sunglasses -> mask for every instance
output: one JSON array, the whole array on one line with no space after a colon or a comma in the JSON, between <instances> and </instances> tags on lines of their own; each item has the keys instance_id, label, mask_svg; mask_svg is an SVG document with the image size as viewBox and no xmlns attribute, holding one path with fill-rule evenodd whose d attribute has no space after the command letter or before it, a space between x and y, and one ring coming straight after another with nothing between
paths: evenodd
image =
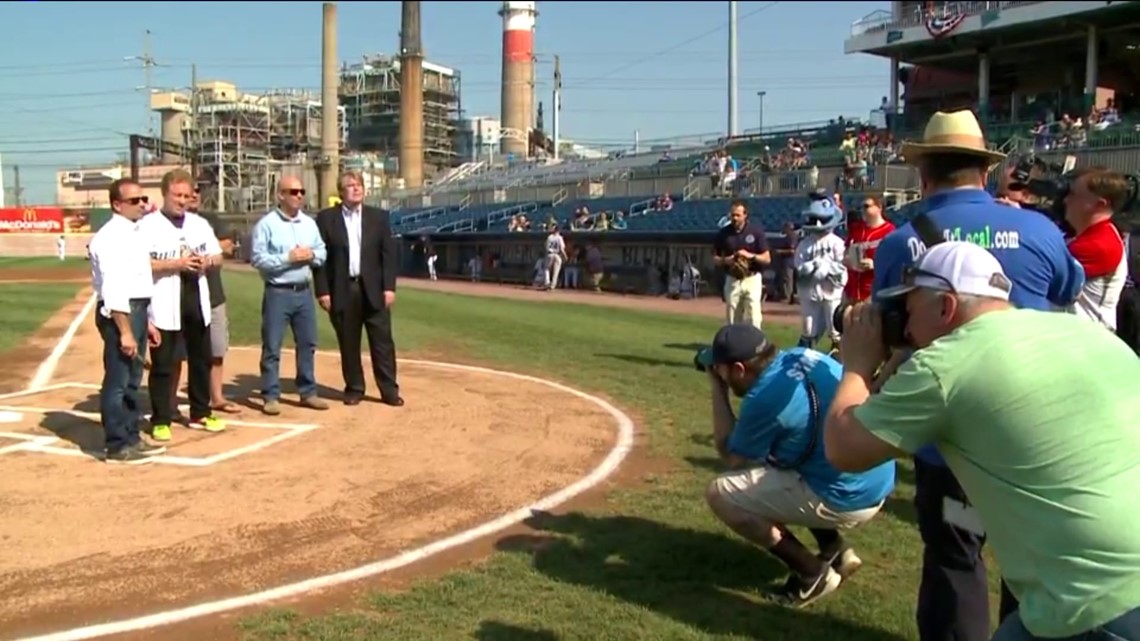
<instances>
[{"instance_id":1,"label":"sunglasses","mask_svg":"<svg viewBox=\"0 0 1140 641\"><path fill-rule=\"evenodd\" d=\"M943 286L938 289L949 293L956 294L956 289L952 283L943 276L929 271L923 270L912 265L904 268L903 275L903 284L909 286L915 286L918 278L932 279L937 281ZM928 285L923 286L929 289Z\"/></svg>"},{"instance_id":2,"label":"sunglasses","mask_svg":"<svg viewBox=\"0 0 1140 641\"><path fill-rule=\"evenodd\" d=\"M303 196L307 193L305 189L290 189L286 190L283 190L283 192L289 195L294 196Z\"/></svg>"},{"instance_id":3,"label":"sunglasses","mask_svg":"<svg viewBox=\"0 0 1140 641\"><path fill-rule=\"evenodd\" d=\"M146 204L149 202L149 198L146 196L127 198L121 201L132 205Z\"/></svg>"}]
</instances>

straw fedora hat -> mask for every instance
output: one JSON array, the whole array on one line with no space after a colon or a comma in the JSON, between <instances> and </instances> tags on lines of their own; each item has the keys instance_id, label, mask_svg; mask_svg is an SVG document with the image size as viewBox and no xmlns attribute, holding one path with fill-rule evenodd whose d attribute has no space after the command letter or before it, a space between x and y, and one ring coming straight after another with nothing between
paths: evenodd
<instances>
[{"instance_id":1,"label":"straw fedora hat","mask_svg":"<svg viewBox=\"0 0 1140 641\"><path fill-rule=\"evenodd\" d=\"M921 142L904 142L901 152L905 162L912 164L927 154L948 153L973 155L987 159L994 165L1007 158L1005 154L988 149L980 124L971 110L961 110L953 112L936 112L928 122Z\"/></svg>"}]
</instances>

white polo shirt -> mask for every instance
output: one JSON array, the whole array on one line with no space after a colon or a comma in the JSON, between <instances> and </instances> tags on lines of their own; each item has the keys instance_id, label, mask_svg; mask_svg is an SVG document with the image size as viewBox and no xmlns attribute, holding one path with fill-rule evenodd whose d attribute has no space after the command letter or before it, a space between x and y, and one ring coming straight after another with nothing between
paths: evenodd
<instances>
[{"instance_id":1,"label":"white polo shirt","mask_svg":"<svg viewBox=\"0 0 1140 641\"><path fill-rule=\"evenodd\" d=\"M93 288L100 303L98 312L109 319L111 312L130 313L130 299L151 299L154 285L147 240L139 228L139 223L116 213L93 237L88 247L90 259Z\"/></svg>"},{"instance_id":2,"label":"white polo shirt","mask_svg":"<svg viewBox=\"0 0 1140 641\"><path fill-rule=\"evenodd\" d=\"M145 215L140 221L139 226L146 239L146 245L153 260L173 260L185 255L195 254L203 256L221 255L221 248L208 221L195 214L186 212L182 228L177 227L160 211ZM159 329L169 331L181 331L182 309L182 278L180 273L154 273L150 312L151 322ZM208 326L210 320L209 286L204 274L197 277L202 317Z\"/></svg>"}]
</instances>

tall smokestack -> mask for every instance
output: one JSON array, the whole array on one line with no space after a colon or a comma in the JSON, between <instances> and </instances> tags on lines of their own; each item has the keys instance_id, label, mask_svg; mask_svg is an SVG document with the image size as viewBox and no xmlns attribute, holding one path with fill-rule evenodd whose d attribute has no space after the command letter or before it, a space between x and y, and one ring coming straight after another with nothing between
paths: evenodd
<instances>
[{"instance_id":1,"label":"tall smokestack","mask_svg":"<svg viewBox=\"0 0 1140 641\"><path fill-rule=\"evenodd\" d=\"M499 14L503 20L503 51L502 74L501 123L503 129L502 154L512 154L517 158L526 159L529 149L529 131L534 120L534 33L537 13L535 1L512 1L504 1Z\"/></svg>"},{"instance_id":2,"label":"tall smokestack","mask_svg":"<svg viewBox=\"0 0 1140 641\"><path fill-rule=\"evenodd\" d=\"M399 171L406 188L419 188L423 185L424 157L423 90L423 54L421 40L421 9L419 0L402 0L401 45L399 151Z\"/></svg>"},{"instance_id":3,"label":"tall smokestack","mask_svg":"<svg viewBox=\"0 0 1140 641\"><path fill-rule=\"evenodd\" d=\"M323 4L322 37L322 65L321 88L322 111L321 136L321 170L319 179L318 210L328 206L328 199L337 193L337 183L339 168L339 150L340 140L338 116L337 10L335 3L327 2Z\"/></svg>"}]
</instances>

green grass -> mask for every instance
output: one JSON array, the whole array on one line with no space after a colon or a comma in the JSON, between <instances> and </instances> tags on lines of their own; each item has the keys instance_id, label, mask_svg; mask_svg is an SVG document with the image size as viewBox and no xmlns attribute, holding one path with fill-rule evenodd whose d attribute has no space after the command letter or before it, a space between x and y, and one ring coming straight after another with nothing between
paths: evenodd
<instances>
[{"instance_id":1,"label":"green grass","mask_svg":"<svg viewBox=\"0 0 1140 641\"><path fill-rule=\"evenodd\" d=\"M85 265L87 261L81 257L69 257L62 261L55 257L35 256L37 257L0 257L0 278L5 270L53 269L65 268L74 269L79 266Z\"/></svg>"},{"instance_id":2,"label":"green grass","mask_svg":"<svg viewBox=\"0 0 1140 641\"><path fill-rule=\"evenodd\" d=\"M74 297L81 285L72 283L46 283L10 284L0 283L0 318L0 355L17 346L40 327L57 311Z\"/></svg>"},{"instance_id":3,"label":"green grass","mask_svg":"<svg viewBox=\"0 0 1140 641\"><path fill-rule=\"evenodd\" d=\"M278 608L241 620L238 630L248 641L372 639L419 640L481 639L510 641L760 639L805 641L914 639L913 611L920 559L919 542L909 507L912 476L904 465L897 494L881 517L850 535L868 566L840 591L805 611L793 611L763 602L760 591L784 577L778 564L719 525L703 503L702 490L720 467L710 446L708 393L704 378L690 367L694 343L708 342L718 323L712 319L584 306L476 298L403 289L399 294L395 324L397 345L405 356L414 351L464 359L551 378L601 393L634 413L647 433L652 454L670 460L667 471L642 479L638 487L614 490L600 509L534 519L533 534L501 541L496 554L485 563L395 592L376 592L331 615L307 617ZM234 343L256 343L261 285L250 274L226 275ZM322 320L322 347L335 348L332 330ZM789 344L795 332L776 328L775 339Z\"/></svg>"}]
</instances>

